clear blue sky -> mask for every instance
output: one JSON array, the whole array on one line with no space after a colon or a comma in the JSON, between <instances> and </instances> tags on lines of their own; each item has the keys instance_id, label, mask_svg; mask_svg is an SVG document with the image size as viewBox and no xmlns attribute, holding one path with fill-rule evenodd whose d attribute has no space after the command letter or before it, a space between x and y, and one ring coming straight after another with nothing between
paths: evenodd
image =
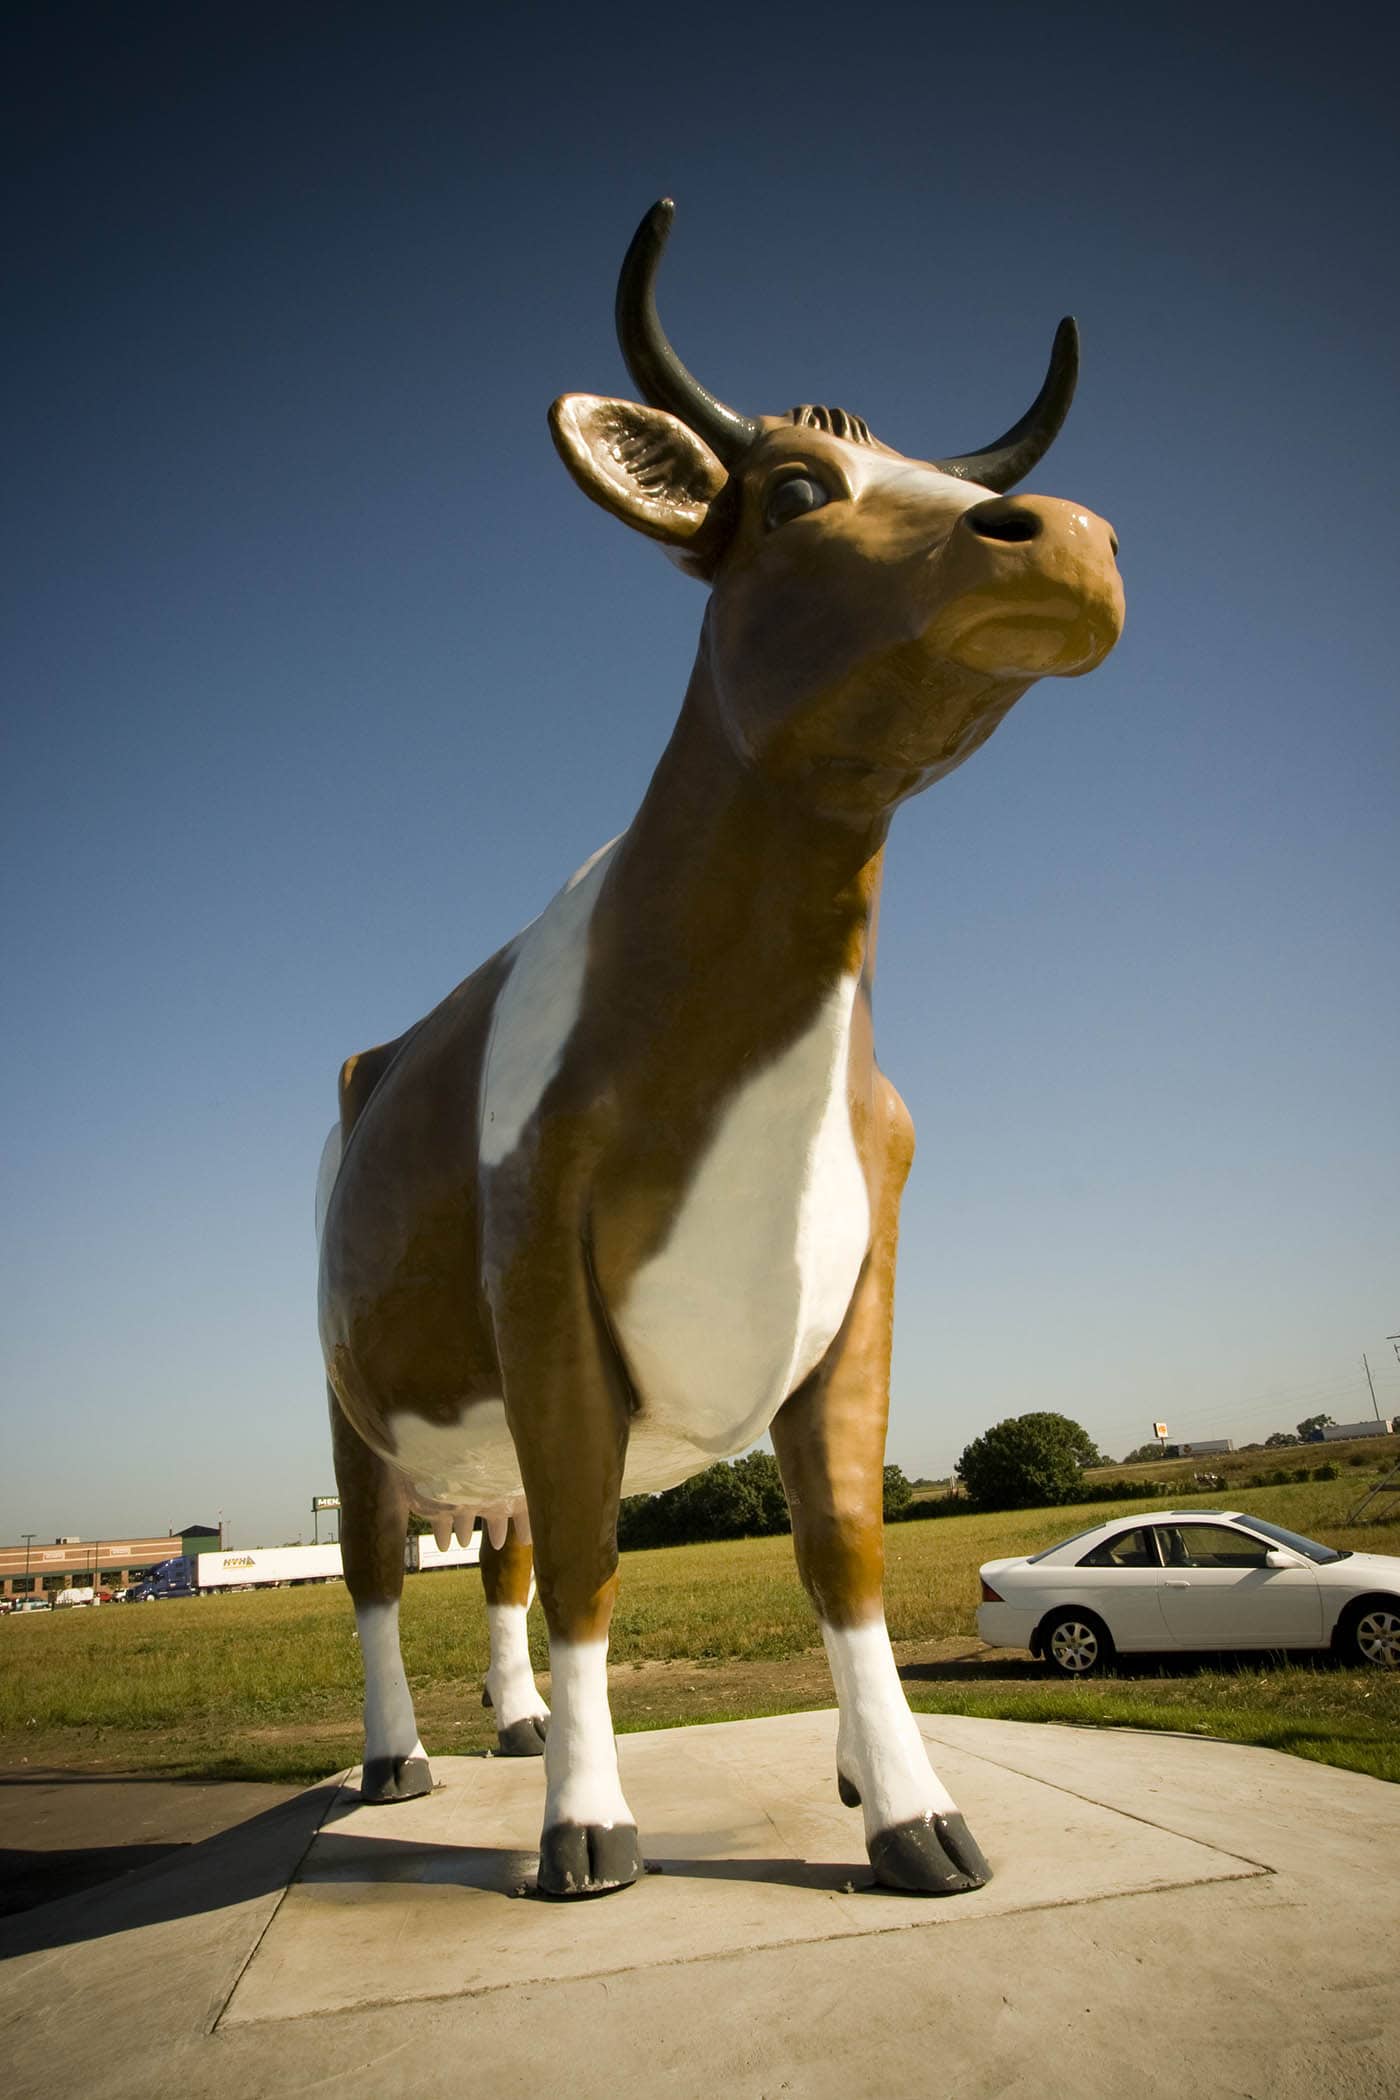
<instances>
[{"instance_id":1,"label":"clear blue sky","mask_svg":"<svg viewBox=\"0 0 1400 2100\"><path fill-rule=\"evenodd\" d=\"M891 1453L911 1472L944 1473L969 1437L1008 1413L1061 1407L1119 1455L1165 1416L1174 1434L1260 1436L1311 1411L1366 1414L1365 1349L1385 1412L1400 1410L1397 1154L1397 831L1394 19L1375 10L872 5L859 8L64 7L12 15L6 152L18 211L9 267L4 1089L7 1185L0 1537L148 1530L223 1513L240 1543L295 1538L331 1477L315 1331L311 1189L344 1055L401 1030L525 920L633 811L681 699L702 591L576 493L550 447L544 411L562 390L628 391L610 325L615 270L637 218L663 192L679 201L661 308L684 358L745 412L830 399L925 457L984 443L1027 405L1062 311L1081 318L1085 373L1067 431L1029 485L1091 504L1119 528L1130 611L1125 641L1093 678L1035 688L985 752L898 817L890 854L876 1003L880 1056L913 1108L921 1143L905 1211Z\"/></svg>"}]
</instances>

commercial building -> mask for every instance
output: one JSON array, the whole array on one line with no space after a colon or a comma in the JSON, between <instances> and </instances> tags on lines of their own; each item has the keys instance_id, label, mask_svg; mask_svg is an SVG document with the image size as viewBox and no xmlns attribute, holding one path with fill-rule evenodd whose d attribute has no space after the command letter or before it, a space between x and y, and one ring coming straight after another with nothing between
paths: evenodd
<instances>
[{"instance_id":1,"label":"commercial building","mask_svg":"<svg viewBox=\"0 0 1400 2100\"><path fill-rule=\"evenodd\" d=\"M46 1596L71 1587L127 1587L164 1559L220 1549L222 1542L219 1528L197 1523L177 1532L147 1537L120 1536L89 1541L67 1536L51 1541L36 1538L0 1548L0 1597Z\"/></svg>"}]
</instances>

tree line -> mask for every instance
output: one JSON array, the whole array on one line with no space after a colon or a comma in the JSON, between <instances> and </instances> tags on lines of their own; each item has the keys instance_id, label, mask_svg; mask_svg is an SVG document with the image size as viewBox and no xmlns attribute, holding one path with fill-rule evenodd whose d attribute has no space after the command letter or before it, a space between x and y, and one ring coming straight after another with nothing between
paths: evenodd
<instances>
[{"instance_id":1,"label":"tree line","mask_svg":"<svg viewBox=\"0 0 1400 2100\"><path fill-rule=\"evenodd\" d=\"M897 1464L884 1466L883 1511L885 1522L942 1515L970 1508L993 1511L1063 1504L1086 1500L1159 1496L1169 1484L1153 1480L1118 1480L1086 1485L1086 1470L1111 1465L1082 1426L1057 1411L1035 1411L996 1423L965 1447L953 1468L958 1490L932 1501L914 1501L914 1486ZM760 1449L734 1461L721 1461L662 1493L624 1498L619 1510L618 1543L625 1550L787 1533L792 1523L775 1456ZM1247 1449L1276 1448L1314 1441L1332 1417L1316 1414L1299 1423L1296 1434L1280 1432ZM1179 1455L1175 1446L1140 1445L1121 1462L1126 1465ZM425 1520L413 1519L410 1528L428 1530Z\"/></svg>"},{"instance_id":2,"label":"tree line","mask_svg":"<svg viewBox=\"0 0 1400 2100\"><path fill-rule=\"evenodd\" d=\"M661 1494L625 1497L619 1511L618 1544L624 1550L790 1532L791 1520L776 1457L761 1449L734 1461L720 1462ZM913 1503L913 1487L900 1467L888 1464L884 1469L883 1504L886 1521L897 1520Z\"/></svg>"}]
</instances>

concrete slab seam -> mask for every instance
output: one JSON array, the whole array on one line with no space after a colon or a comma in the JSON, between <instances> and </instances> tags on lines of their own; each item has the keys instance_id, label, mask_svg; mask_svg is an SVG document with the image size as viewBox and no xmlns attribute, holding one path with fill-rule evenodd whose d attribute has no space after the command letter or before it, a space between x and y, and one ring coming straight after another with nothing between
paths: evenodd
<instances>
[{"instance_id":1,"label":"concrete slab seam","mask_svg":"<svg viewBox=\"0 0 1400 2100\"><path fill-rule=\"evenodd\" d=\"M1056 1791L1063 1791L1071 1797L1179 1839L1219 1853L1223 1857L1237 1860L1257 1873L1275 1875L1279 1870L1273 1864L1233 1851L1195 1834L1172 1826L1066 1785L1062 1781L1048 1779L1003 1760L990 1757L984 1752L972 1752L944 1738L938 1738L943 1747L952 1750L962 1748L962 1754L981 1758L985 1762L1021 1778L1029 1778ZM1182 1741L1210 1740L1182 1734ZM1119 1732L1149 1735L1157 1732L1123 1730ZM1225 1879L1242 1877L1219 1877Z\"/></svg>"},{"instance_id":2,"label":"concrete slab seam","mask_svg":"<svg viewBox=\"0 0 1400 2100\"><path fill-rule=\"evenodd\" d=\"M351 1768L344 1768L340 1773L331 1775L317 1784L335 1788L329 1795L323 1815L308 1835L282 1890L238 1968L213 2018L202 2031L210 2037L217 2035L224 2016L239 1986L296 1884L312 1847L324 1826L327 1818L340 1799Z\"/></svg>"}]
</instances>

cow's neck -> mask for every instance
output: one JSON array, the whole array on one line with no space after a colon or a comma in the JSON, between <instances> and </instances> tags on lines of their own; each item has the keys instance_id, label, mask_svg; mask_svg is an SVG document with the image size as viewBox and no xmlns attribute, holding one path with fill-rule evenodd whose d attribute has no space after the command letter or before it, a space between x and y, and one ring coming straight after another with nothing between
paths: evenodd
<instances>
[{"instance_id":1,"label":"cow's neck","mask_svg":"<svg viewBox=\"0 0 1400 2100\"><path fill-rule=\"evenodd\" d=\"M647 976L682 974L695 986L722 986L725 1009L751 1011L757 1031L771 1037L796 1028L840 978L855 975L870 983L887 816L854 824L817 811L792 785L773 785L737 755L724 731L703 647L677 724L634 822L618 846L608 886Z\"/></svg>"}]
</instances>

